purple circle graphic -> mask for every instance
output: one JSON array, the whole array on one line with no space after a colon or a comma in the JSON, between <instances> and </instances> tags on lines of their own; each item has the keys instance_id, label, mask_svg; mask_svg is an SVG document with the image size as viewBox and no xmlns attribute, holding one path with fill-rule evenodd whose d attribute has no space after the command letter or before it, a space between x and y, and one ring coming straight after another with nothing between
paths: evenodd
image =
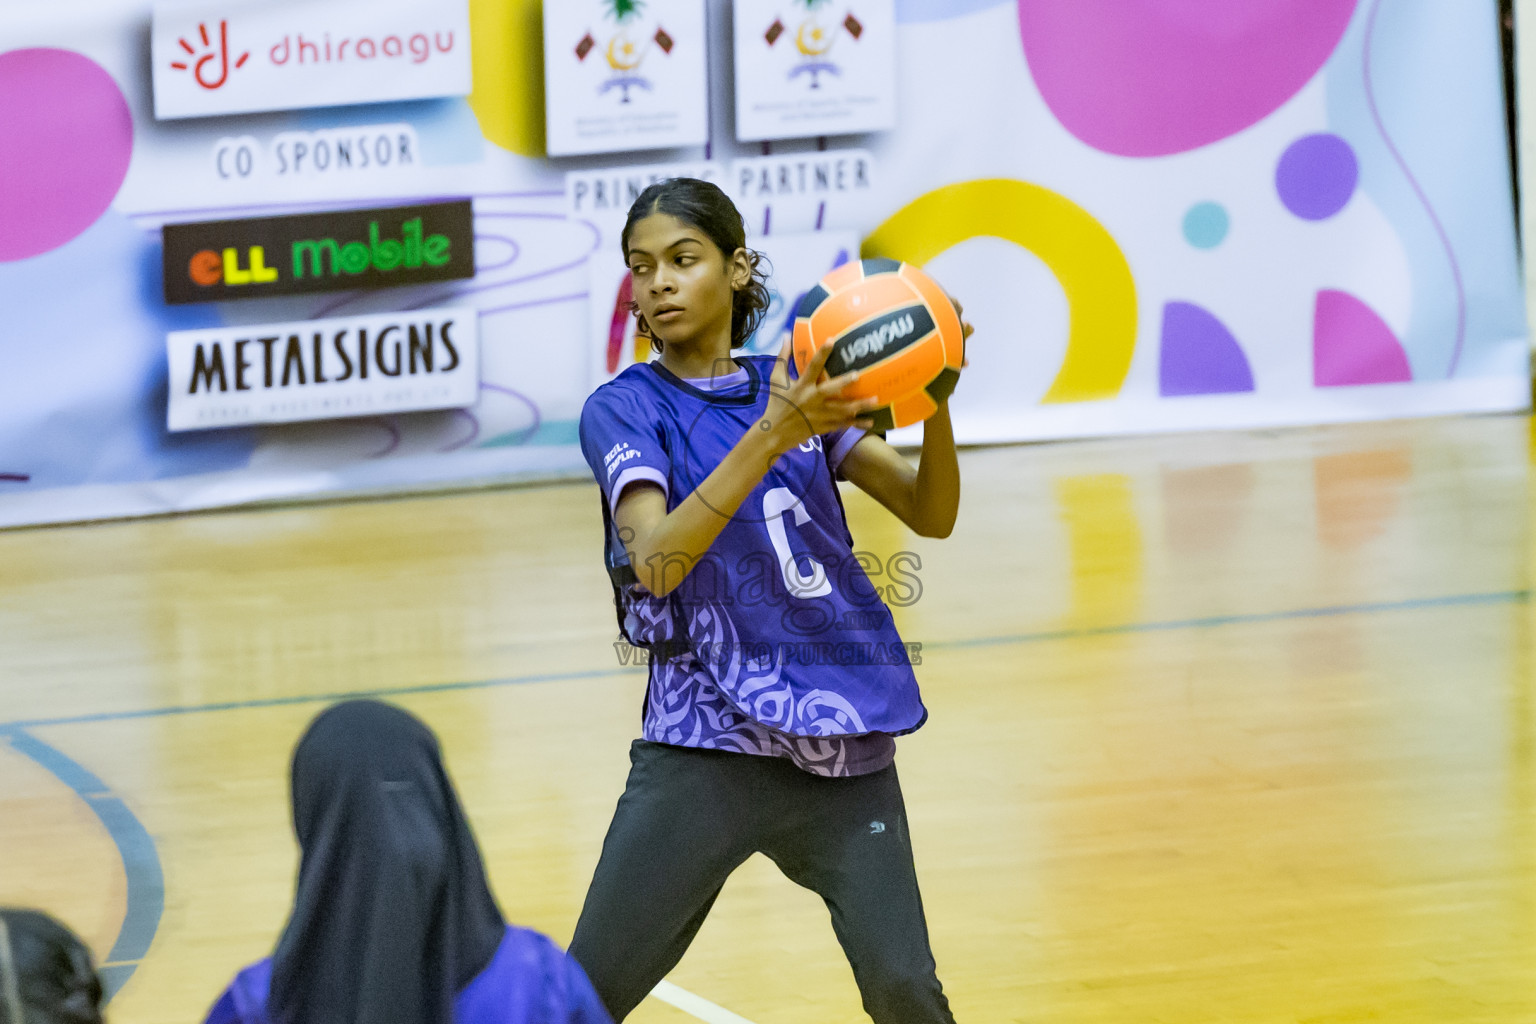
<instances>
[{"instance_id":1,"label":"purple circle graphic","mask_svg":"<svg viewBox=\"0 0 1536 1024\"><path fill-rule=\"evenodd\" d=\"M1292 143L1280 158L1276 173L1276 188L1282 202L1291 213L1306 220L1319 221L1336 215L1347 203L1356 189L1359 171L1356 156L1346 140L1330 133L1321 133L1306 136Z\"/></svg>"},{"instance_id":2,"label":"purple circle graphic","mask_svg":"<svg viewBox=\"0 0 1536 1024\"><path fill-rule=\"evenodd\" d=\"M90 227L110 205L126 175L132 150L133 128L128 105L114 79L92 59L65 49L31 48L0 53L0 183L0 262L24 259L58 248Z\"/></svg>"}]
</instances>

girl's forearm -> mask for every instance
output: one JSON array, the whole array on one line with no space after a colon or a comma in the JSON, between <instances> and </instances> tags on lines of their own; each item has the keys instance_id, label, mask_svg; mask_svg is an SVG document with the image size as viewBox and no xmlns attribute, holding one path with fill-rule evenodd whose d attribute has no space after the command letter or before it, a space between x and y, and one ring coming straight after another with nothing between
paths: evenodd
<instances>
[{"instance_id":1,"label":"girl's forearm","mask_svg":"<svg viewBox=\"0 0 1536 1024\"><path fill-rule=\"evenodd\" d=\"M773 432L760 430L755 423L697 488L642 536L635 536L628 545L633 567L642 586L655 596L664 596L677 587L708 550L780 453Z\"/></svg>"},{"instance_id":2,"label":"girl's forearm","mask_svg":"<svg viewBox=\"0 0 1536 1024\"><path fill-rule=\"evenodd\" d=\"M912 493L912 526L923 536L943 538L951 533L957 516L960 494L960 476L951 420L947 402L942 402L935 413L924 422L923 443Z\"/></svg>"}]
</instances>

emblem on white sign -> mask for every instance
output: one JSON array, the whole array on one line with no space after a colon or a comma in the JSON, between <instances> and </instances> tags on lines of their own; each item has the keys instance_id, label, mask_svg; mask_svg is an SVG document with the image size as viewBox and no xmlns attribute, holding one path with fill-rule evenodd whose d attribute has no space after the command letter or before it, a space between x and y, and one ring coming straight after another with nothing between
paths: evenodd
<instances>
[{"instance_id":1,"label":"emblem on white sign","mask_svg":"<svg viewBox=\"0 0 1536 1024\"><path fill-rule=\"evenodd\" d=\"M894 0L734 0L736 131L739 142L887 130L895 126L896 61Z\"/></svg>"},{"instance_id":2,"label":"emblem on white sign","mask_svg":"<svg viewBox=\"0 0 1536 1024\"><path fill-rule=\"evenodd\" d=\"M554 156L702 145L707 139L705 27L703 0L544 0L547 152Z\"/></svg>"}]
</instances>

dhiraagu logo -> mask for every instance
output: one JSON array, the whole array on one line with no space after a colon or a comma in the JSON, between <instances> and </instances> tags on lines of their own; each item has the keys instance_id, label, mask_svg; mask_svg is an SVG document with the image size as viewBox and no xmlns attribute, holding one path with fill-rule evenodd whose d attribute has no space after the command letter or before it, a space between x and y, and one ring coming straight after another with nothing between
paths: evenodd
<instances>
[{"instance_id":1,"label":"dhiraagu logo","mask_svg":"<svg viewBox=\"0 0 1536 1024\"><path fill-rule=\"evenodd\" d=\"M210 91L220 89L228 79L230 70L242 68L250 57L250 51L243 51L231 62L227 19L220 19L212 31L207 22L199 22L191 42L185 35L177 36L177 44L180 51L169 65L172 69L183 72L190 71L196 84L203 89Z\"/></svg>"},{"instance_id":2,"label":"dhiraagu logo","mask_svg":"<svg viewBox=\"0 0 1536 1024\"><path fill-rule=\"evenodd\" d=\"M150 32L150 62L155 118L160 120L468 95L472 88L467 0L179 0L158 0L137 5L153 11Z\"/></svg>"},{"instance_id":3,"label":"dhiraagu logo","mask_svg":"<svg viewBox=\"0 0 1536 1024\"><path fill-rule=\"evenodd\" d=\"M474 276L472 209L469 201L424 206L166 226L164 230L165 296L169 303L199 302L292 293L378 287Z\"/></svg>"}]
</instances>

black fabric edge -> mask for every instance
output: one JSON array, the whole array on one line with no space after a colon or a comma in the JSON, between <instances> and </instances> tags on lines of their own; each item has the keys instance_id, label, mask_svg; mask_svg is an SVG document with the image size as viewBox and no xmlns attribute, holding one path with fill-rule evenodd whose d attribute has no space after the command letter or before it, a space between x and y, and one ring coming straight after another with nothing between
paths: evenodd
<instances>
[{"instance_id":1,"label":"black fabric edge","mask_svg":"<svg viewBox=\"0 0 1536 1024\"><path fill-rule=\"evenodd\" d=\"M725 395L700 389L679 378L657 360L643 365L650 366L661 380L697 398L712 404L734 406L746 406L755 404L763 385L762 375L749 356L744 356L739 358L733 357L737 365L745 369L749 376L749 386L745 393L737 395Z\"/></svg>"}]
</instances>

